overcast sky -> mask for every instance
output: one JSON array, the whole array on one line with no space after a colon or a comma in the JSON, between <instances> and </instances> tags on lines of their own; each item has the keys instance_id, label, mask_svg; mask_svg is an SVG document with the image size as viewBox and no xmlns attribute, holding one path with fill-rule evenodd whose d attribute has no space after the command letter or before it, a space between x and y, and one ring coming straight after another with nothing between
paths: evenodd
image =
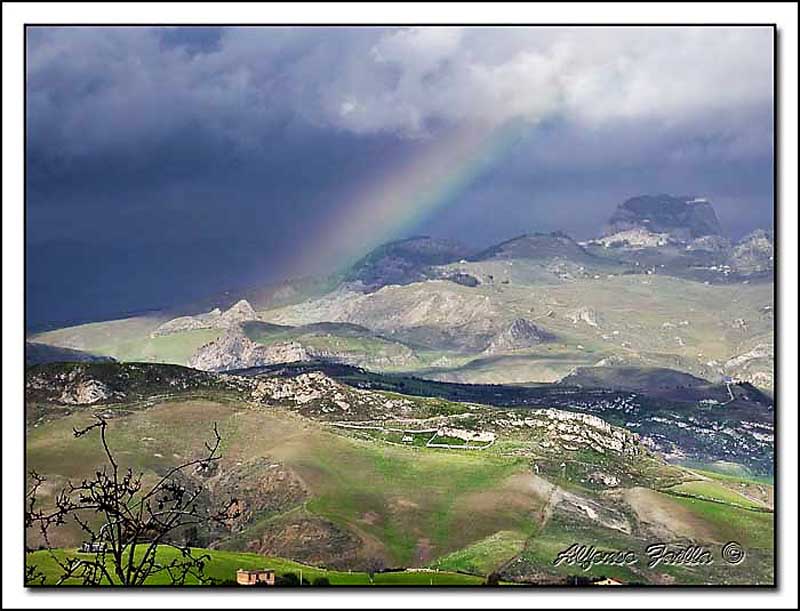
<instances>
[{"instance_id":1,"label":"overcast sky","mask_svg":"<svg viewBox=\"0 0 800 611\"><path fill-rule=\"evenodd\" d=\"M725 231L735 238L757 227L772 227L772 28L408 28L28 28L27 41L27 307L29 328L107 317L175 304L224 289L336 268L380 240L414 234L442 236L482 246L527 231L564 230L580 238L598 233L618 203L636 194L657 193L704 196L713 202ZM405 216L381 213L382 183L390 191L406 180L413 186L428 165L441 163L442 173L458 176L457 187L444 189L434 203ZM481 141L501 141L484 156ZM360 222L371 230L354 233Z\"/></svg>"}]
</instances>

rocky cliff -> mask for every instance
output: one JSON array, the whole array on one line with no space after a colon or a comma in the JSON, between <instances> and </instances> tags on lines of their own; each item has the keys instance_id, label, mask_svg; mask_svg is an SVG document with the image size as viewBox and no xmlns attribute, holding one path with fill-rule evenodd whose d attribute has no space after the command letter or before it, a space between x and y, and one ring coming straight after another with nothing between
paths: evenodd
<instances>
[{"instance_id":1,"label":"rocky cliff","mask_svg":"<svg viewBox=\"0 0 800 611\"><path fill-rule=\"evenodd\" d=\"M672 239L684 242L707 235L720 235L720 228L718 218L710 202L703 198L677 197L666 195L649 196L645 195L629 199L619 205L609 221L607 235L612 235L633 230L644 230L652 234L662 234Z\"/></svg>"},{"instance_id":2,"label":"rocky cliff","mask_svg":"<svg viewBox=\"0 0 800 611\"><path fill-rule=\"evenodd\" d=\"M248 338L238 325L231 328L221 337L204 345L193 354L188 363L190 367L205 371L220 371L249 368L280 363L286 363L311 360L312 358L302 345L293 341L276 343L267 347L257 343Z\"/></svg>"}]
</instances>

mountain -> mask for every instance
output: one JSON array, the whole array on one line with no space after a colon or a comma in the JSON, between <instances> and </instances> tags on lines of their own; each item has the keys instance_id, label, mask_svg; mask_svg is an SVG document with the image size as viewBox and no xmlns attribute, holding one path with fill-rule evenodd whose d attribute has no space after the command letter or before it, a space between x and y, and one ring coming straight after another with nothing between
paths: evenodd
<instances>
[{"instance_id":1,"label":"mountain","mask_svg":"<svg viewBox=\"0 0 800 611\"><path fill-rule=\"evenodd\" d=\"M225 333L200 347L189 359L188 366L207 371L221 371L248 368L280 363L289 363L316 360L349 364L379 369L413 368L419 364L418 356L412 348L400 342L383 337L362 326L348 323L316 323L298 326L278 325L254 321L250 321L228 328Z\"/></svg>"},{"instance_id":2,"label":"mountain","mask_svg":"<svg viewBox=\"0 0 800 611\"><path fill-rule=\"evenodd\" d=\"M98 412L108 418L110 439L126 466L155 479L200 447L217 423L226 448L217 470L205 478L202 503L235 495L241 515L231 527L194 533L193 545L282 557L344 571L387 567L453 570L529 583L558 583L585 573L574 566L553 566L554 555L578 542L635 551L644 558L650 541L690 542L716 549L734 539L747 548L747 562L697 567L604 566L590 571L634 583L772 583L772 489L775 413L771 392L774 376L773 239L760 230L733 244L721 235L711 204L695 198L644 195L619 205L606 236L580 243L563 233L527 233L478 252L446 241L421 236L384 245L338 275L220 297L196 308L55 330L30 337L29 354L75 361L107 357L113 361L33 364L26 369L27 463L53 482L82 481L104 458L88 439L71 436ZM74 547L83 538L78 525L68 524L58 534L59 545Z\"/></svg>"},{"instance_id":3,"label":"mountain","mask_svg":"<svg viewBox=\"0 0 800 611\"><path fill-rule=\"evenodd\" d=\"M202 346L189 358L188 365L193 368L205 371L221 371L274 364L310 360L311 357L301 344L294 342L280 342L270 346L261 345L253 341L243 333L242 328L237 326L229 329L221 336Z\"/></svg>"},{"instance_id":4,"label":"mountain","mask_svg":"<svg viewBox=\"0 0 800 611\"><path fill-rule=\"evenodd\" d=\"M259 307L244 299L225 309L235 297L230 294L208 312L170 319L142 318L96 323L44 333L29 339L40 343L125 360L177 363L218 370L308 359L355 365L377 371L399 371L441 381L481 383L536 383L557 381L575 369L603 365L673 369L716 382L729 378L751 382L768 391L773 387L773 355L762 348L772 343L771 235L759 230L732 246L724 236L705 232L719 230L711 203L695 198L664 196L640 196L621 203L610 223L619 232L581 243L562 232L523 234L476 253L458 244L429 237L410 238L380 246L328 284L314 282L308 292L289 290L278 300L274 294Z\"/></svg>"},{"instance_id":5,"label":"mountain","mask_svg":"<svg viewBox=\"0 0 800 611\"><path fill-rule=\"evenodd\" d=\"M560 232L552 233L534 233L521 235L493 246L475 255L471 260L478 261L493 259L524 259L539 260L562 259L575 262L592 261L596 259L567 234Z\"/></svg>"},{"instance_id":6,"label":"mountain","mask_svg":"<svg viewBox=\"0 0 800 611\"><path fill-rule=\"evenodd\" d=\"M664 234L678 241L685 242L707 235L719 235L721 231L718 219L711 203L704 198L678 197L667 195L644 195L628 199L619 205L609 221L606 236L634 229L642 229L654 234Z\"/></svg>"},{"instance_id":7,"label":"mountain","mask_svg":"<svg viewBox=\"0 0 800 611\"><path fill-rule=\"evenodd\" d=\"M346 282L359 284L368 292L390 284L401 285L424 280L430 277L430 268L459 260L467 256L470 251L464 246L452 241L436 239L426 236L420 236L391 242L380 246L353 265L345 277Z\"/></svg>"}]
</instances>

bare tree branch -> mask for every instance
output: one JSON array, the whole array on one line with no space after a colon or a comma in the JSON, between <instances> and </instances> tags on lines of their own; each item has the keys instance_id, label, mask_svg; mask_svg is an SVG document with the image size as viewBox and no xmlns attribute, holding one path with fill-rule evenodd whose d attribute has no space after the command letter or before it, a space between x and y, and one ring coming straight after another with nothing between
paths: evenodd
<instances>
[{"instance_id":1,"label":"bare tree branch","mask_svg":"<svg viewBox=\"0 0 800 611\"><path fill-rule=\"evenodd\" d=\"M204 443L205 453L199 458L186 461L170 469L147 492L142 489L142 473L134 474L130 468L122 472L107 439L108 421L97 414L93 423L81 429L73 429L74 438L81 438L98 429L107 464L96 470L94 477L75 483L68 481L53 499L53 507L45 511L40 506L39 495L46 478L34 471L29 474L30 485L25 505L25 527L38 529L51 558L60 569L57 585L76 580L85 585L115 584L126 585L142 585L156 575L165 574L172 585L182 585L190 578L202 583L212 582L204 573L210 557L206 552L199 554L187 545L177 545L174 535L189 527L224 525L238 516L237 501L233 499L217 511L201 508L198 503L204 491L202 484L193 482L192 476L208 474L221 458L219 451L222 439L215 422L213 429L213 441ZM52 528L64 525L73 520L88 537L84 549L88 554L70 555L56 552L51 544L49 533ZM33 585L45 581L45 575L32 564L26 567L26 583ZM168 549L174 552L167 560L164 554Z\"/></svg>"}]
</instances>

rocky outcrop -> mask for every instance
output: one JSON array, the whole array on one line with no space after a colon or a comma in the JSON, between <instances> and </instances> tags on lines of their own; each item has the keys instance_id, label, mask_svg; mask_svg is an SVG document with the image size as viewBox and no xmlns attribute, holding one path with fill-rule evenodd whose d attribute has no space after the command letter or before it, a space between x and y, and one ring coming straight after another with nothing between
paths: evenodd
<instances>
[{"instance_id":1,"label":"rocky outcrop","mask_svg":"<svg viewBox=\"0 0 800 611\"><path fill-rule=\"evenodd\" d=\"M594 240L594 242L608 248L618 247L635 248L654 248L664 246L672 242L671 236L667 233L655 233L645 228L637 227L626 230L617 232Z\"/></svg>"},{"instance_id":2,"label":"rocky outcrop","mask_svg":"<svg viewBox=\"0 0 800 611\"><path fill-rule=\"evenodd\" d=\"M543 433L544 440L539 443L543 449L556 449L560 451L567 449L576 450L582 448L590 449L602 454L608 452L635 456L642 453L642 446L638 435L627 430L613 426L604 420L594 415L570 412L554 409L533 410L525 417L494 419L493 424L501 429L522 429L529 428Z\"/></svg>"},{"instance_id":3,"label":"rocky outcrop","mask_svg":"<svg viewBox=\"0 0 800 611\"><path fill-rule=\"evenodd\" d=\"M481 351L498 331L495 321L502 318L502 311L493 302L489 295L464 289L446 281L433 280L404 287L388 286L367 294L346 290L337 290L322 298L272 312L269 322L286 325L300 325L323 321L346 322L361 325L385 337L414 345Z\"/></svg>"},{"instance_id":4,"label":"rocky outcrop","mask_svg":"<svg viewBox=\"0 0 800 611\"><path fill-rule=\"evenodd\" d=\"M666 195L650 196L646 195L632 198L619 205L609 221L607 235L612 235L633 230L643 230L653 234L664 234L677 241L684 242L706 235L720 235L719 221L711 204L704 198L678 197Z\"/></svg>"},{"instance_id":5,"label":"rocky outcrop","mask_svg":"<svg viewBox=\"0 0 800 611\"><path fill-rule=\"evenodd\" d=\"M774 350L772 344L760 343L749 350L733 357L724 363L723 368L725 374L736 380L748 382L759 388L772 389L774 381Z\"/></svg>"},{"instance_id":6,"label":"rocky outcrop","mask_svg":"<svg viewBox=\"0 0 800 611\"><path fill-rule=\"evenodd\" d=\"M59 402L67 404L80 405L88 405L104 401L112 396L112 392L104 383L94 379L81 380L66 387L59 398Z\"/></svg>"},{"instance_id":7,"label":"rocky outcrop","mask_svg":"<svg viewBox=\"0 0 800 611\"><path fill-rule=\"evenodd\" d=\"M151 335L153 337L167 335L174 333L200 329L229 329L243 322L258 321L259 317L248 301L243 299L239 301L224 312L218 308L206 313L190 316L184 316L173 319L159 326Z\"/></svg>"},{"instance_id":8,"label":"rocky outcrop","mask_svg":"<svg viewBox=\"0 0 800 611\"><path fill-rule=\"evenodd\" d=\"M569 313L567 316L573 324L583 323L591 327L599 327L599 317L594 308L588 306L580 308Z\"/></svg>"},{"instance_id":9,"label":"rocky outcrop","mask_svg":"<svg viewBox=\"0 0 800 611\"><path fill-rule=\"evenodd\" d=\"M735 245L731 254L731 265L734 270L740 273L755 273L772 271L774 263L774 243L772 234L762 229L758 229L746 236Z\"/></svg>"},{"instance_id":10,"label":"rocky outcrop","mask_svg":"<svg viewBox=\"0 0 800 611\"><path fill-rule=\"evenodd\" d=\"M238 325L230 329L219 338L202 346L189 358L188 366L205 371L222 371L276 364L312 360L311 356L301 344L293 341L276 343L268 346L259 344L248 338Z\"/></svg>"},{"instance_id":11,"label":"rocky outcrop","mask_svg":"<svg viewBox=\"0 0 800 611\"><path fill-rule=\"evenodd\" d=\"M718 235L708 235L694 239L693 241L686 245L686 249L692 251L702 251L714 253L727 253L731 247L730 241L726 238Z\"/></svg>"},{"instance_id":12,"label":"rocky outcrop","mask_svg":"<svg viewBox=\"0 0 800 611\"><path fill-rule=\"evenodd\" d=\"M518 318L512 322L492 339L485 351L488 354L493 354L509 352L529 348L553 339L553 335L541 329L529 320L522 318Z\"/></svg>"},{"instance_id":13,"label":"rocky outcrop","mask_svg":"<svg viewBox=\"0 0 800 611\"><path fill-rule=\"evenodd\" d=\"M230 381L222 377L176 365L142 363L88 362L84 363L49 363L33 365L26 370L26 384L25 391L26 401L75 405L90 405L134 401L158 395L170 395L185 391L217 389L231 387Z\"/></svg>"}]
</instances>

